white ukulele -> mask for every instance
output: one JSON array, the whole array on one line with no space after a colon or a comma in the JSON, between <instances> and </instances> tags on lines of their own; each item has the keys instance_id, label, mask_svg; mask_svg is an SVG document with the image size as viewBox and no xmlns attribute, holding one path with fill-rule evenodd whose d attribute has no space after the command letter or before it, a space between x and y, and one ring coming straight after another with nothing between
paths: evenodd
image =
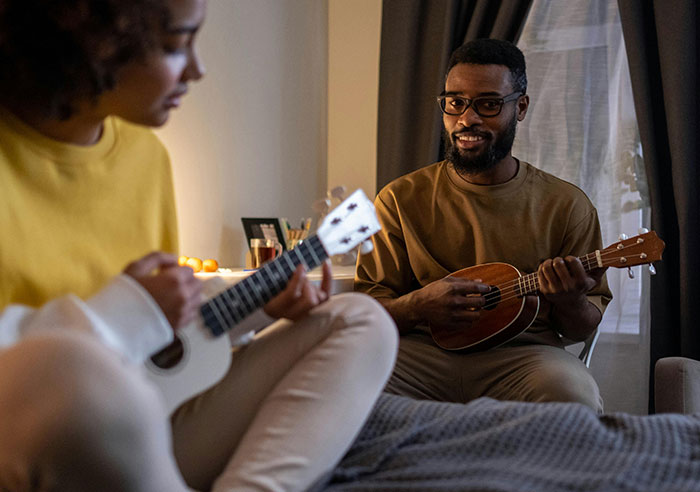
<instances>
[{"instance_id":1,"label":"white ukulele","mask_svg":"<svg viewBox=\"0 0 700 492\"><path fill-rule=\"evenodd\" d=\"M318 266L331 255L346 253L381 229L373 205L361 190L357 190L325 217L316 234L270 263L266 264L253 274L207 301L200 308L200 319L176 332L176 338L173 343L146 361L147 374L159 387L163 393L168 410L172 412L183 402L214 384L224 376L230 364L231 348L229 337L224 335L251 313L265 304L285 287L299 264L304 264L309 270Z\"/></svg>"}]
</instances>

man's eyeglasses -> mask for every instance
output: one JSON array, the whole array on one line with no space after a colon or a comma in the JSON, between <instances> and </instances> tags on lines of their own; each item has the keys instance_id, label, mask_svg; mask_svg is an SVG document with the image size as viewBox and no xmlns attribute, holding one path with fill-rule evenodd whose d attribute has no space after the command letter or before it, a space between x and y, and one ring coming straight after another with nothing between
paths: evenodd
<instances>
[{"instance_id":1,"label":"man's eyeglasses","mask_svg":"<svg viewBox=\"0 0 700 492\"><path fill-rule=\"evenodd\" d=\"M519 98L524 93L520 92L515 92L502 98L498 98L487 96L470 99L455 95L441 95L436 98L442 112L448 115L457 116L461 115L471 106L476 113L482 117L494 117L499 115L505 103Z\"/></svg>"}]
</instances>

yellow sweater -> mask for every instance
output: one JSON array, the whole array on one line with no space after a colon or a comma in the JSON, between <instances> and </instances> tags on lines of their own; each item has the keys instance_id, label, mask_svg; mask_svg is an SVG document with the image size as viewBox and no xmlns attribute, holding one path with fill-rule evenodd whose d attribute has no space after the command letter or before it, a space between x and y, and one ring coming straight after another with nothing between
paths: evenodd
<instances>
[{"instance_id":1,"label":"yellow sweater","mask_svg":"<svg viewBox=\"0 0 700 492\"><path fill-rule=\"evenodd\" d=\"M94 145L84 147L57 142L38 133L0 107L0 310L11 302L37 306L60 295L72 293L84 298L94 293L130 262L154 250L177 252L177 228L170 162L165 148L150 130L113 118L106 119L102 138Z\"/></svg>"},{"instance_id":2,"label":"yellow sweater","mask_svg":"<svg viewBox=\"0 0 700 492\"><path fill-rule=\"evenodd\" d=\"M581 256L601 248L601 236L597 213L587 196L577 187L521 161L516 177L507 182L493 187L468 184L456 174L453 167L443 161L415 171L388 184L377 196L375 204L383 230L372 237L375 247L372 253L359 257L354 288L378 298L397 298L463 268L493 262L507 262L525 273L533 273L544 259L568 255ZM549 308L543 305L536 320L527 332L517 337L520 343L542 343L560 345L558 337L549 326ZM602 313L612 297L604 277L602 283L588 294L588 298Z\"/></svg>"}]
</instances>

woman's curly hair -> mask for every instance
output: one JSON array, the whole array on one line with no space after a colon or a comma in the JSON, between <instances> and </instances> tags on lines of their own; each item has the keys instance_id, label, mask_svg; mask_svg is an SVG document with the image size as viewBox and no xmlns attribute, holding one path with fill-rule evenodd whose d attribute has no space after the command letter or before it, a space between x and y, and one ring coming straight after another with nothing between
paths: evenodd
<instances>
[{"instance_id":1,"label":"woman's curly hair","mask_svg":"<svg viewBox=\"0 0 700 492\"><path fill-rule=\"evenodd\" d=\"M168 12L165 0L0 0L0 101L10 101L14 104L22 104L43 112L49 117L67 119L74 113L76 101L96 101L99 95L114 87L118 70L127 62L142 59L151 49L159 49L158 38L161 29L168 23Z\"/></svg>"}]
</instances>

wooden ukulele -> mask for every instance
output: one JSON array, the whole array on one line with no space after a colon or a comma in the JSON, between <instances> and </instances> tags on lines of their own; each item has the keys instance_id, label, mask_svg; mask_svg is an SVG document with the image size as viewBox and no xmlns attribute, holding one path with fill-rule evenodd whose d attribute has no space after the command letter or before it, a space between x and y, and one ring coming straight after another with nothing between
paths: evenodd
<instances>
[{"instance_id":1,"label":"wooden ukulele","mask_svg":"<svg viewBox=\"0 0 700 492\"><path fill-rule=\"evenodd\" d=\"M537 273L523 274L511 264L495 262L473 266L454 272L450 276L472 279L478 278L491 286L491 290L484 295L486 303L482 308L481 317L467 329L457 329L445 327L431 326L432 337L436 344L445 350L460 350L468 352L484 350L498 346L515 337L527 329L536 318L539 308L539 282ZM660 260L665 243L652 231L617 242L606 248L578 257L587 272L597 268L606 267L625 268Z\"/></svg>"}]
</instances>

